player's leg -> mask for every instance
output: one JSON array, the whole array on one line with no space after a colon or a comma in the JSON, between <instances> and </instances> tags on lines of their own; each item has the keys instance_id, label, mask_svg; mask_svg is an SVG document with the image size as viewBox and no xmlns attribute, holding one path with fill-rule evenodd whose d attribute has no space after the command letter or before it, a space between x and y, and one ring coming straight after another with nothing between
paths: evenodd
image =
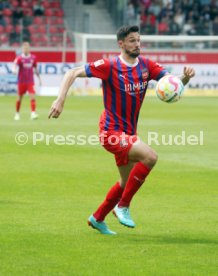
<instances>
[{"instance_id":1,"label":"player's leg","mask_svg":"<svg viewBox=\"0 0 218 276\"><path fill-rule=\"evenodd\" d=\"M123 189L124 190L129 177L129 175L131 171L135 165L135 162L129 161L127 165L119 166L118 167L119 172L120 176L120 185Z\"/></svg>"},{"instance_id":2,"label":"player's leg","mask_svg":"<svg viewBox=\"0 0 218 276\"><path fill-rule=\"evenodd\" d=\"M133 163L130 162L128 165L122 166L118 168L120 168L119 173L120 171L120 180L115 183L110 189L107 194L105 199L102 203L98 208L94 214L93 214L97 221L103 221L108 213L110 212L119 201L120 200L130 172L133 167Z\"/></svg>"},{"instance_id":3,"label":"player's leg","mask_svg":"<svg viewBox=\"0 0 218 276\"><path fill-rule=\"evenodd\" d=\"M36 112L36 103L35 94L35 90L33 85L29 85L28 88L29 95L30 97L30 101L31 115L31 119L34 120L38 118L38 114Z\"/></svg>"},{"instance_id":4,"label":"player's leg","mask_svg":"<svg viewBox=\"0 0 218 276\"><path fill-rule=\"evenodd\" d=\"M20 120L20 110L23 97L25 93L25 87L22 85L18 84L17 91L16 108L15 106L16 110L14 118L15 121Z\"/></svg>"},{"instance_id":5,"label":"player's leg","mask_svg":"<svg viewBox=\"0 0 218 276\"><path fill-rule=\"evenodd\" d=\"M121 223L127 226L131 227L135 227L135 224L131 218L129 212L129 206L132 199L135 194L144 182L146 178L157 161L157 154L147 145L141 141L137 141L137 142L133 144L128 154L129 160L132 162L137 162L131 171L121 198L117 206L115 207L114 212L117 217Z\"/></svg>"},{"instance_id":6,"label":"player's leg","mask_svg":"<svg viewBox=\"0 0 218 276\"><path fill-rule=\"evenodd\" d=\"M139 141L141 142L134 143L128 154L130 162L131 161L137 162L130 174L129 177L128 181L121 199L118 205L120 206L127 207L129 206L133 196L141 186L144 183L145 179L157 161L157 155L154 150L144 143L145 142Z\"/></svg>"},{"instance_id":7,"label":"player's leg","mask_svg":"<svg viewBox=\"0 0 218 276\"><path fill-rule=\"evenodd\" d=\"M121 197L130 172L133 167L133 163L129 162L129 164L124 166L121 166L119 171L120 173L120 180L113 185L108 192L105 199L94 213L94 214L89 217L88 223L99 231L104 234L113 234L115 233L110 230L109 230L104 222L104 220L106 216L116 205L119 201Z\"/></svg>"},{"instance_id":8,"label":"player's leg","mask_svg":"<svg viewBox=\"0 0 218 276\"><path fill-rule=\"evenodd\" d=\"M90 223L90 219L94 219L97 224L103 222L106 216L116 205L119 201L123 192L129 173L133 167L132 163L128 162L128 148L132 147L129 145L126 146L123 142L126 139L123 137L121 132L107 132L104 131L100 133L100 141L103 147L108 151L114 154L117 164L120 168L120 180L111 187L107 194L105 199L102 203L94 213L89 219L89 225ZM102 231L96 227L99 231L103 232Z\"/></svg>"}]
</instances>

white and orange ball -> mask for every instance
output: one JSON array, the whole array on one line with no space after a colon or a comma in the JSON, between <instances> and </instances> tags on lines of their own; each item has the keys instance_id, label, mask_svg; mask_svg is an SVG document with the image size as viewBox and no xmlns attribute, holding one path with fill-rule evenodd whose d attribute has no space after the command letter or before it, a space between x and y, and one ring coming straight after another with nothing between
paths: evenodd
<instances>
[{"instance_id":1,"label":"white and orange ball","mask_svg":"<svg viewBox=\"0 0 218 276\"><path fill-rule=\"evenodd\" d=\"M184 86L180 78L176 76L170 75L166 75L160 79L157 84L156 89L156 94L159 99L165 102L169 103L173 103L178 101L181 97L184 91Z\"/></svg>"}]
</instances>

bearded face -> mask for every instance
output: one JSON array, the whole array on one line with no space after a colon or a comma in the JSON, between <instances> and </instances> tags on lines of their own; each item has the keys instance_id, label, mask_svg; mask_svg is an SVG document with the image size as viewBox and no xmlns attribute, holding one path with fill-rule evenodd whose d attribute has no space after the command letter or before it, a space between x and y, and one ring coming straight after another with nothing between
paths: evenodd
<instances>
[{"instance_id":1,"label":"bearded face","mask_svg":"<svg viewBox=\"0 0 218 276\"><path fill-rule=\"evenodd\" d=\"M128 55L129 57L134 58L138 57L140 54L140 36L138 32L133 32L135 33L130 33L124 40L120 40L119 43L120 48L124 51L124 53Z\"/></svg>"}]
</instances>

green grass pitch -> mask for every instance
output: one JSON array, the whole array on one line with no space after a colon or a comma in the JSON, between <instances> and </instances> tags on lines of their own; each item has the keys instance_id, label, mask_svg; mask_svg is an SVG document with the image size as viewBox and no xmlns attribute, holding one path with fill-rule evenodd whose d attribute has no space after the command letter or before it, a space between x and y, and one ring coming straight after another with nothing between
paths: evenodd
<instances>
[{"instance_id":1,"label":"green grass pitch","mask_svg":"<svg viewBox=\"0 0 218 276\"><path fill-rule=\"evenodd\" d=\"M169 146L153 145L159 156L159 160L154 170L132 201L131 213L137 225L135 229L124 228L110 213L106 220L111 229L117 232L118 236L104 236L87 226L87 218L101 202L110 186L119 178L112 155L99 146L82 146L56 145L51 141L49 146L42 142L32 146L31 136L34 131L52 135L98 134L98 120L103 107L101 97L68 97L62 116L57 120L48 120L47 115L53 98L40 97L37 100L40 117L39 121L29 121L29 99L25 97L21 112L21 121L17 122L13 121L15 97L0 97L0 128L1 132L0 151L1 160L0 167L0 275L70 275L109 275L153 275L198 276L218 275L217 261L218 257L217 209L218 179L218 121L218 98L198 98L184 97L180 102L173 104L166 104L153 97L146 98L140 114L138 133L141 138L145 140L147 131L157 131L161 134L179 134L183 129L188 134L199 134L200 130L204 131L204 145ZM24 146L18 146L14 140L15 133L25 131L29 136L29 142Z\"/></svg>"}]
</instances>

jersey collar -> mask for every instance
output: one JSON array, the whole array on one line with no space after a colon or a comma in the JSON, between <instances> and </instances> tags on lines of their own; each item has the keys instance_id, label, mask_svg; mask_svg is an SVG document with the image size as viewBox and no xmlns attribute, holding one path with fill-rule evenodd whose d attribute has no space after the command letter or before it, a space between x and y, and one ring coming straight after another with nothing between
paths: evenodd
<instances>
[{"instance_id":1,"label":"jersey collar","mask_svg":"<svg viewBox=\"0 0 218 276\"><path fill-rule=\"evenodd\" d=\"M134 62L134 64L129 63L123 59L123 58L120 54L119 57L123 64L124 63L126 65L130 67L134 67L137 66L139 61L137 57L135 64Z\"/></svg>"},{"instance_id":2,"label":"jersey collar","mask_svg":"<svg viewBox=\"0 0 218 276\"><path fill-rule=\"evenodd\" d=\"M26 54L25 56L23 52L21 55L23 58L29 58L31 55L30 54L26 56Z\"/></svg>"}]
</instances>

